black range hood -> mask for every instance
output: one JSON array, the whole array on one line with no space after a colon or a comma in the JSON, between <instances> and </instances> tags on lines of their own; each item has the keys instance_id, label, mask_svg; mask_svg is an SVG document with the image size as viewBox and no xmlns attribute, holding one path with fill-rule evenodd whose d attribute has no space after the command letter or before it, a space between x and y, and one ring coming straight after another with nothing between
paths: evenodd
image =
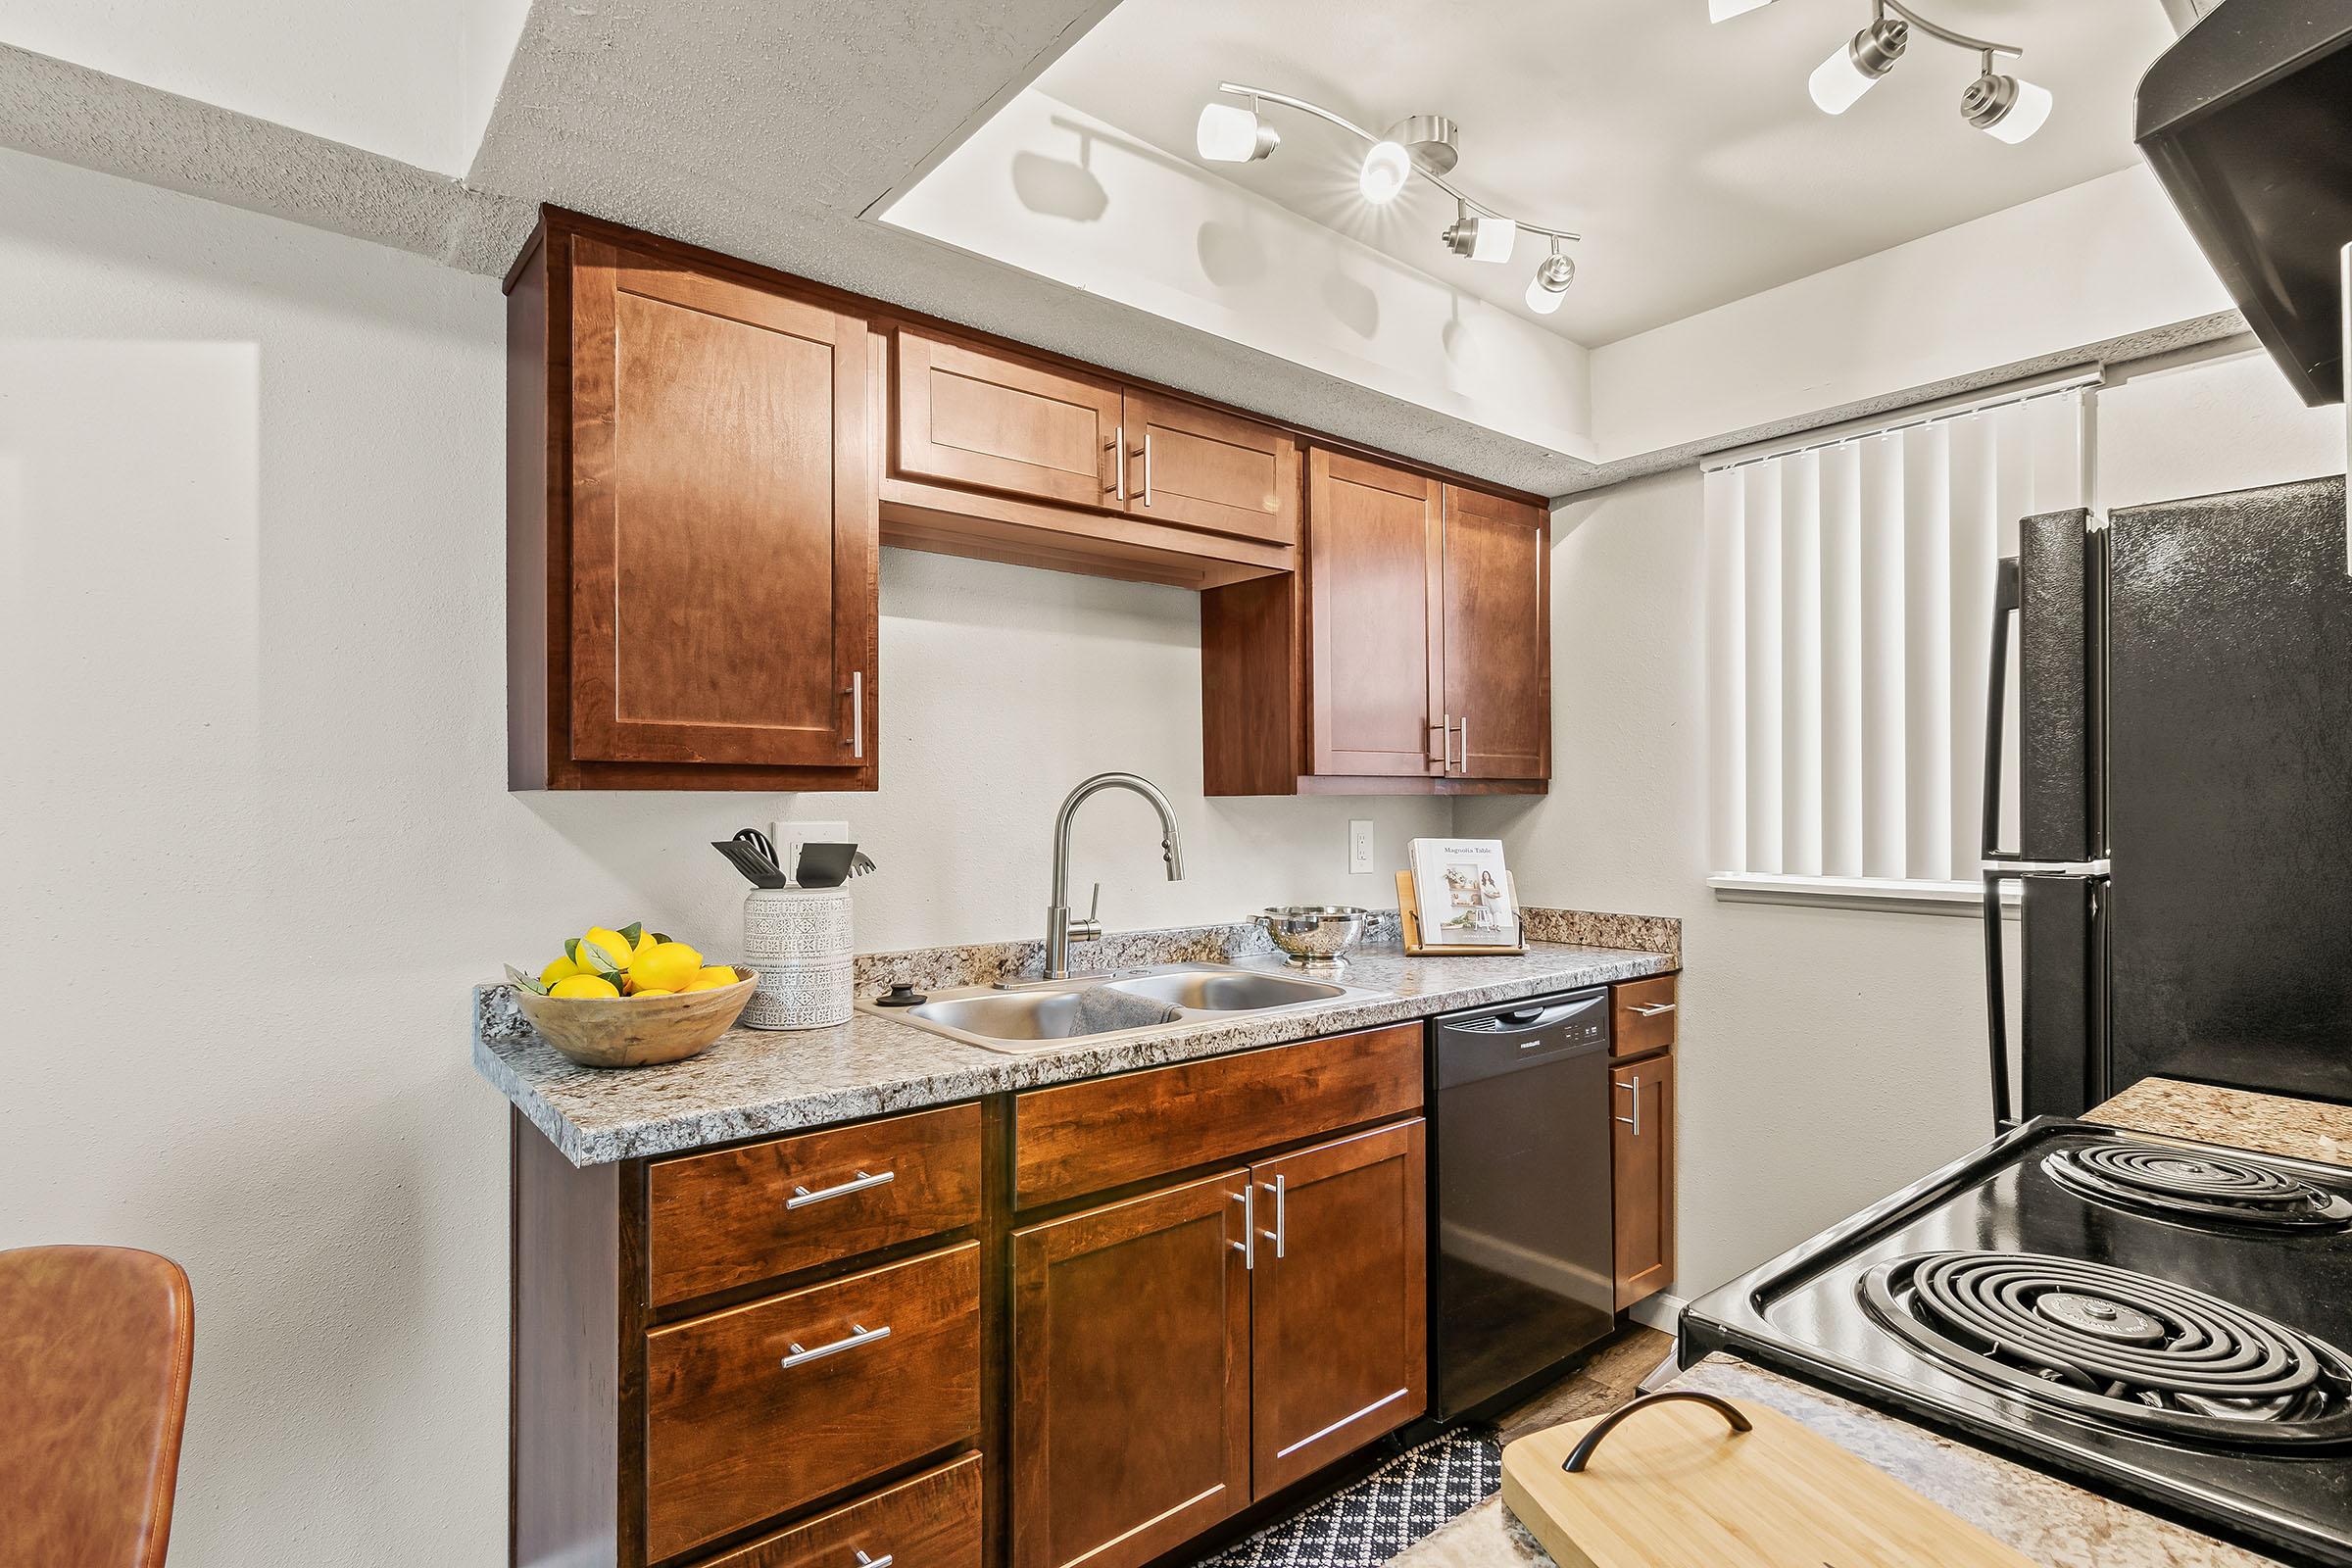
<instances>
[{"instance_id":1,"label":"black range hood","mask_svg":"<svg viewBox=\"0 0 2352 1568\"><path fill-rule=\"evenodd\" d=\"M2156 62L2139 84L2135 139L2251 326L2308 404L2321 405L2344 398L2344 249L2352 243L2352 0L2226 0Z\"/></svg>"}]
</instances>

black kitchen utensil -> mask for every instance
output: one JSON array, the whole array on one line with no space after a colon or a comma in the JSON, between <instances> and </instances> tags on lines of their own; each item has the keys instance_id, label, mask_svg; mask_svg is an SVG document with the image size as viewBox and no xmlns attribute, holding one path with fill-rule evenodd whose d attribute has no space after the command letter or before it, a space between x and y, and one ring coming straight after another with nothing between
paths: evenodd
<instances>
[{"instance_id":1,"label":"black kitchen utensil","mask_svg":"<svg viewBox=\"0 0 2352 1568\"><path fill-rule=\"evenodd\" d=\"M766 861L770 869L782 875L781 861L770 839L758 829L748 827L738 831L733 837L735 841L748 846Z\"/></svg>"},{"instance_id":2,"label":"black kitchen utensil","mask_svg":"<svg viewBox=\"0 0 2352 1568\"><path fill-rule=\"evenodd\" d=\"M848 875L852 878L863 875L878 869L875 861L861 851L853 856Z\"/></svg>"},{"instance_id":3,"label":"black kitchen utensil","mask_svg":"<svg viewBox=\"0 0 2352 1568\"><path fill-rule=\"evenodd\" d=\"M802 846L795 878L803 888L829 888L839 886L851 873L858 847L852 843L807 843Z\"/></svg>"},{"instance_id":4,"label":"black kitchen utensil","mask_svg":"<svg viewBox=\"0 0 2352 1568\"><path fill-rule=\"evenodd\" d=\"M712 847L720 852L754 886L764 889L788 887L790 881L772 861L748 843L736 839L727 841L713 841Z\"/></svg>"}]
</instances>

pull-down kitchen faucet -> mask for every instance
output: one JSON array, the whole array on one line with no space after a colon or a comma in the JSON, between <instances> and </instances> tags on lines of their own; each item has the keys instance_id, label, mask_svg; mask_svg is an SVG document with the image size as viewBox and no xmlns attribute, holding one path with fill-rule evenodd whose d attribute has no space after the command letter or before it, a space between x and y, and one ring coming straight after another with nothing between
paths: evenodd
<instances>
[{"instance_id":1,"label":"pull-down kitchen faucet","mask_svg":"<svg viewBox=\"0 0 2352 1568\"><path fill-rule=\"evenodd\" d=\"M1102 934L1099 917L1100 882L1095 883L1089 914L1074 919L1066 896L1071 824L1076 808L1090 797L1107 788L1125 788L1145 798L1157 810L1163 830L1161 850L1170 881L1183 879L1180 834L1171 804L1156 786L1139 775L1121 770L1092 775L1073 789L1060 807L1055 821L1052 903L1048 909L1044 975L1050 981L1068 977L1068 948L1071 940L1098 940Z\"/></svg>"}]
</instances>

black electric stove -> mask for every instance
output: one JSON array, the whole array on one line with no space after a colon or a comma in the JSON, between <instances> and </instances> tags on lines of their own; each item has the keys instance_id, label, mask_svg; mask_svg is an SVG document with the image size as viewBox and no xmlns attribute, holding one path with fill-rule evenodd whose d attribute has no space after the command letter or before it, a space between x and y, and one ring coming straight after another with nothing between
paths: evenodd
<instances>
[{"instance_id":1,"label":"black electric stove","mask_svg":"<svg viewBox=\"0 0 2352 1568\"><path fill-rule=\"evenodd\" d=\"M1680 1324L1683 1365L1718 1350L1848 1394L2037 1462L2113 1494L2144 1501L2263 1550L2324 1564L2352 1565L2352 1169L2147 1139L2095 1125L2042 1117L1690 1305Z\"/></svg>"}]
</instances>

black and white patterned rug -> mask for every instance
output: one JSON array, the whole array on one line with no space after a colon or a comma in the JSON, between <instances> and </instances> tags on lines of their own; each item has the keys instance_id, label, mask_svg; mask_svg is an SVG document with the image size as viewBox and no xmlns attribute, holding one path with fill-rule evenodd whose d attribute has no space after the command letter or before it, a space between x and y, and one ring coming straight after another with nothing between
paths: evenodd
<instances>
[{"instance_id":1,"label":"black and white patterned rug","mask_svg":"<svg viewBox=\"0 0 2352 1568\"><path fill-rule=\"evenodd\" d=\"M1248 1538L1200 1564L1199 1568L1375 1568L1497 1491L1501 1475L1500 1446L1491 1433L1454 1433L1409 1449L1368 1476L1321 1503Z\"/></svg>"}]
</instances>

